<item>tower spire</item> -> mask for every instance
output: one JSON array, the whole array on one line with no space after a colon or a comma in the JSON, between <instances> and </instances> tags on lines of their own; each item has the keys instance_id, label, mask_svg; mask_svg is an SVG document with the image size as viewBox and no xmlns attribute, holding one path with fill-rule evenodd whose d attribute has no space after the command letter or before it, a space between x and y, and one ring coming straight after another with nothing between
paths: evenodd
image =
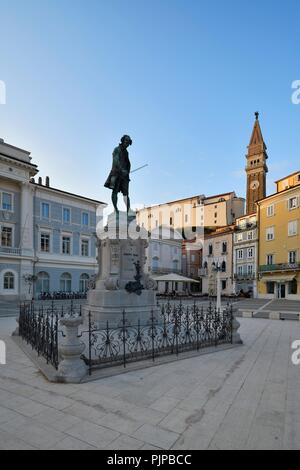
<instances>
[{"instance_id":1,"label":"tower spire","mask_svg":"<svg viewBox=\"0 0 300 470\"><path fill-rule=\"evenodd\" d=\"M256 203L257 201L266 197L266 175L268 171L267 163L266 162L268 158L267 151L267 147L264 141L259 119L259 112L255 112L255 122L251 137L247 155L246 154L247 162L246 170L247 176L247 215L256 212Z\"/></svg>"}]
</instances>

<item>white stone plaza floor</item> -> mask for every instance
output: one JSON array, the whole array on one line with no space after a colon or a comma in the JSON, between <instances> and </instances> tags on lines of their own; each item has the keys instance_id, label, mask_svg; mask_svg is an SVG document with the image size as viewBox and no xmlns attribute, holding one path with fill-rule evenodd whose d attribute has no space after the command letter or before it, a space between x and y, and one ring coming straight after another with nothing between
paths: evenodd
<instances>
[{"instance_id":1,"label":"white stone plaza floor","mask_svg":"<svg viewBox=\"0 0 300 470\"><path fill-rule=\"evenodd\" d=\"M11 339L10 335L16 326L13 318L2 318L0 322L0 339L5 341L7 346L7 366L0 366L0 449L109 449L113 450L158 449L300 449L300 366L293 365L291 344L295 340L300 340L300 321L274 321L263 319L240 319L244 346L149 368L80 385L62 385L48 383L36 368Z\"/></svg>"}]
</instances>

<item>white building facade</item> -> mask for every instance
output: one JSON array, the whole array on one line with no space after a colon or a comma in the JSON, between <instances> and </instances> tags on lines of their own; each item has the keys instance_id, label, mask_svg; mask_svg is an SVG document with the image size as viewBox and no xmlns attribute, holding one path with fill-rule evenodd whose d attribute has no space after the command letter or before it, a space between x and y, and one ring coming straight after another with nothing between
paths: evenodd
<instances>
[{"instance_id":1,"label":"white building facade","mask_svg":"<svg viewBox=\"0 0 300 470\"><path fill-rule=\"evenodd\" d=\"M182 275L182 237L180 233L168 227L159 227L152 231L147 250L147 254L146 271L152 276L159 276L159 275L172 273ZM176 283L172 286L167 283L159 283L158 288L159 292L170 292L173 287L178 292L184 291L182 283Z\"/></svg>"},{"instance_id":2,"label":"white building facade","mask_svg":"<svg viewBox=\"0 0 300 470\"><path fill-rule=\"evenodd\" d=\"M244 293L256 298L257 296L257 281L258 275L257 271L258 263L258 242L259 238L257 214L253 214L237 219L236 224L236 230L234 236L233 261L234 277L234 289L236 294Z\"/></svg>"},{"instance_id":3,"label":"white building facade","mask_svg":"<svg viewBox=\"0 0 300 470\"><path fill-rule=\"evenodd\" d=\"M96 272L96 234L97 212L100 218L105 204L97 201L51 187L49 179L43 185L40 177L37 183L34 179L38 172L38 167L32 163L29 152L0 141L0 298L10 300L15 299L20 300L33 298L43 292L72 292L85 291L91 278Z\"/></svg>"}]
</instances>

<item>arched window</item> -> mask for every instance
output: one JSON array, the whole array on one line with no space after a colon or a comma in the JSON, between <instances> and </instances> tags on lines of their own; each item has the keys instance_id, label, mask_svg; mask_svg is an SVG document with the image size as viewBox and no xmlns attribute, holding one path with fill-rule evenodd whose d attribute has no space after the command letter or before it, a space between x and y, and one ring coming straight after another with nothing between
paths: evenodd
<instances>
[{"instance_id":1,"label":"arched window","mask_svg":"<svg viewBox=\"0 0 300 470\"><path fill-rule=\"evenodd\" d=\"M37 276L37 293L49 293L50 289L50 277L48 273L46 272L39 272Z\"/></svg>"},{"instance_id":2,"label":"arched window","mask_svg":"<svg viewBox=\"0 0 300 470\"><path fill-rule=\"evenodd\" d=\"M89 282L90 278L89 275L84 273L80 276L79 291L82 292L87 292L89 287Z\"/></svg>"},{"instance_id":3,"label":"arched window","mask_svg":"<svg viewBox=\"0 0 300 470\"><path fill-rule=\"evenodd\" d=\"M72 276L68 273L63 273L60 279L60 290L63 292L71 292L72 288Z\"/></svg>"},{"instance_id":4,"label":"arched window","mask_svg":"<svg viewBox=\"0 0 300 470\"><path fill-rule=\"evenodd\" d=\"M205 261L203 267L205 268L203 269L208 269L208 265L207 261Z\"/></svg>"},{"instance_id":5,"label":"arched window","mask_svg":"<svg viewBox=\"0 0 300 470\"><path fill-rule=\"evenodd\" d=\"M157 270L159 267L159 258L155 257L152 260L152 268L153 270Z\"/></svg>"},{"instance_id":6,"label":"arched window","mask_svg":"<svg viewBox=\"0 0 300 470\"><path fill-rule=\"evenodd\" d=\"M4 275L3 286L4 290L14 290L15 288L15 277L13 273L11 272L6 272Z\"/></svg>"}]
</instances>

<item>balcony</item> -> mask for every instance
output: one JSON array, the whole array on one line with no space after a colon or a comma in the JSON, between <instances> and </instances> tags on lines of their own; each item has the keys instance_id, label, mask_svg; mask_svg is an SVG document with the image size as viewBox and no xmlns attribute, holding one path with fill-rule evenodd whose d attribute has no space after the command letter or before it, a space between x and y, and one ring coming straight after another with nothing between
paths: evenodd
<instances>
[{"instance_id":1,"label":"balcony","mask_svg":"<svg viewBox=\"0 0 300 470\"><path fill-rule=\"evenodd\" d=\"M261 273L274 272L291 271L300 270L300 263L283 263L281 264L263 265L259 267L259 272Z\"/></svg>"},{"instance_id":2,"label":"balcony","mask_svg":"<svg viewBox=\"0 0 300 470\"><path fill-rule=\"evenodd\" d=\"M200 268L198 271L198 276L201 277L206 277L208 274L208 269L206 268Z\"/></svg>"},{"instance_id":3,"label":"balcony","mask_svg":"<svg viewBox=\"0 0 300 470\"><path fill-rule=\"evenodd\" d=\"M1 254L8 255L13 255L17 256L21 255L21 249L17 248L7 247L0 247L0 256Z\"/></svg>"},{"instance_id":4,"label":"balcony","mask_svg":"<svg viewBox=\"0 0 300 470\"><path fill-rule=\"evenodd\" d=\"M252 281L256 279L256 274L248 274L244 273L246 274L236 274L234 275L234 279L237 281Z\"/></svg>"}]
</instances>

